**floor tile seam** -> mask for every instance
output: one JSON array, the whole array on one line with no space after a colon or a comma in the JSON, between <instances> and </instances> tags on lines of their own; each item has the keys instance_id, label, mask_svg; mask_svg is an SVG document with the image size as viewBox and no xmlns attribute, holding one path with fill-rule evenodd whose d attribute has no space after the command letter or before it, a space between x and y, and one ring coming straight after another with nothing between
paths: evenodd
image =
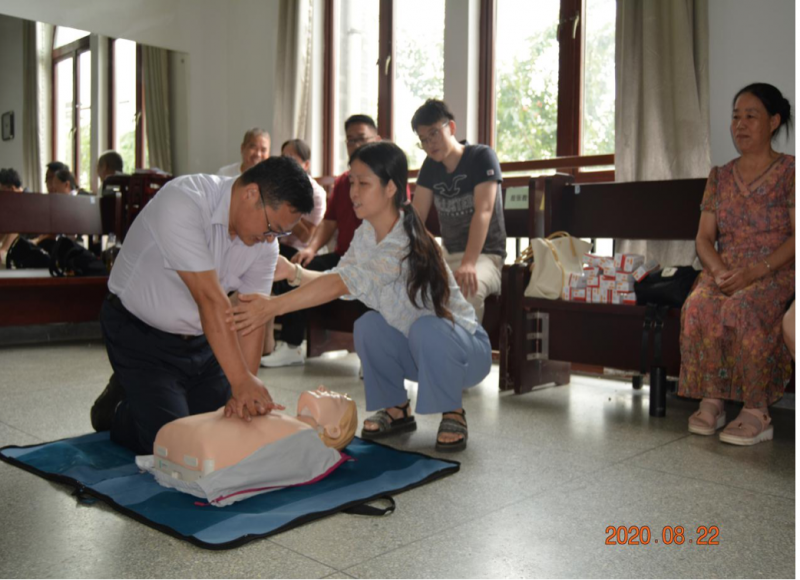
<instances>
[{"instance_id":1,"label":"floor tile seam","mask_svg":"<svg viewBox=\"0 0 800 580\"><path fill-rule=\"evenodd\" d=\"M399 545L386 551L349 566L344 569L339 571L349 575L348 570L383 557L396 551L428 540L463 526L472 522L508 508L512 506L534 498L557 490L557 486L553 486L533 493L494 507L471 517L461 520L450 526L444 527L423 537L419 538L410 542ZM583 476L576 476L558 484L563 485L578 479Z\"/></svg>"},{"instance_id":2,"label":"floor tile seam","mask_svg":"<svg viewBox=\"0 0 800 580\"><path fill-rule=\"evenodd\" d=\"M45 441L41 438L25 431L0 419L0 424L1 424L13 430L35 439L40 442L44 443ZM15 444L10 444L13 445Z\"/></svg>"},{"instance_id":3,"label":"floor tile seam","mask_svg":"<svg viewBox=\"0 0 800 580\"><path fill-rule=\"evenodd\" d=\"M728 488L761 496L765 496L777 499L795 501L795 497L766 492L759 491L735 485L731 485L723 482L710 480L698 477L680 474L650 467L631 465L629 467L636 469L664 474L689 480L713 484Z\"/></svg>"},{"instance_id":4,"label":"floor tile seam","mask_svg":"<svg viewBox=\"0 0 800 580\"><path fill-rule=\"evenodd\" d=\"M320 578L324 578L338 572L347 574L348 576L352 576L337 567L321 561L314 557L299 551L283 544L278 542L278 538L270 538L268 541L274 545L289 551L306 559L310 560L327 568L333 571Z\"/></svg>"}]
</instances>

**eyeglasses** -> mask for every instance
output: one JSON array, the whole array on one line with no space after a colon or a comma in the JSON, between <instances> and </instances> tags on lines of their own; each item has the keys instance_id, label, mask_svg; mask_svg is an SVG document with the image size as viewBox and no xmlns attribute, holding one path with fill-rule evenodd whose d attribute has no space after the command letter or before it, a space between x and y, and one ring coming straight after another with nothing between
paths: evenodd
<instances>
[{"instance_id":1,"label":"eyeglasses","mask_svg":"<svg viewBox=\"0 0 800 580\"><path fill-rule=\"evenodd\" d=\"M359 146L371 141L371 138L367 136L362 136L357 138L349 138L345 139L346 145L351 146Z\"/></svg>"},{"instance_id":2,"label":"eyeglasses","mask_svg":"<svg viewBox=\"0 0 800 580\"><path fill-rule=\"evenodd\" d=\"M426 138L421 138L417 144L418 148L423 150L431 143L439 138L444 127L446 127L449 123L449 121L444 121L440 127L436 129L431 131Z\"/></svg>"},{"instance_id":3,"label":"eyeglasses","mask_svg":"<svg viewBox=\"0 0 800 580\"><path fill-rule=\"evenodd\" d=\"M263 234L264 237L281 238L286 237L292 235L292 231L277 231L272 228L267 214L266 207L267 205L264 201L262 196L262 201L264 210L267 227L267 230Z\"/></svg>"}]
</instances>

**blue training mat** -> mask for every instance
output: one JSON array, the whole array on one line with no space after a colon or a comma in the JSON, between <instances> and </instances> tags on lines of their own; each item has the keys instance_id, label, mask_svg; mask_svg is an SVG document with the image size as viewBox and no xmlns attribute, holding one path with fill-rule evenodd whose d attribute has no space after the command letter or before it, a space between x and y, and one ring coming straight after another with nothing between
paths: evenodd
<instances>
[{"instance_id":1,"label":"blue training mat","mask_svg":"<svg viewBox=\"0 0 800 580\"><path fill-rule=\"evenodd\" d=\"M435 459L418 453L401 451L376 443L355 438L343 452L356 460L346 462L324 479L314 484L282 489L250 498L222 508L198 504L198 498L159 485L151 474L140 472L134 462L134 453L110 441L108 431L47 443L23 447L9 446L0 449L0 459L49 480L73 486L79 498L98 498L114 509L158 530L206 549L229 549L346 510L364 514L362 504L422 485L458 471L459 462Z\"/></svg>"}]
</instances>

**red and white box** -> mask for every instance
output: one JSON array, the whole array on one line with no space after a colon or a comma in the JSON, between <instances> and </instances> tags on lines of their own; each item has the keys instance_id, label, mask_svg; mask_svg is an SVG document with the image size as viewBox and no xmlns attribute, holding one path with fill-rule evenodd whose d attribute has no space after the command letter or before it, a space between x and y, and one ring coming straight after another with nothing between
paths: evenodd
<instances>
[{"instance_id":1,"label":"red and white box","mask_svg":"<svg viewBox=\"0 0 800 580\"><path fill-rule=\"evenodd\" d=\"M634 286L635 282L631 281L617 281L615 285L615 291L623 293L630 292L634 292Z\"/></svg>"},{"instance_id":2,"label":"red and white box","mask_svg":"<svg viewBox=\"0 0 800 580\"><path fill-rule=\"evenodd\" d=\"M613 294L613 304L628 305L636 305L636 296L634 292L621 292L615 291Z\"/></svg>"},{"instance_id":3,"label":"red and white box","mask_svg":"<svg viewBox=\"0 0 800 580\"><path fill-rule=\"evenodd\" d=\"M613 276L605 276L605 275L600 278L599 286L600 290L605 291L614 290L616 283L616 278Z\"/></svg>"},{"instance_id":4,"label":"red and white box","mask_svg":"<svg viewBox=\"0 0 800 580\"><path fill-rule=\"evenodd\" d=\"M616 272L615 277L617 283L622 282L629 282L631 283L636 282L632 273L624 272Z\"/></svg>"},{"instance_id":5,"label":"red and white box","mask_svg":"<svg viewBox=\"0 0 800 580\"><path fill-rule=\"evenodd\" d=\"M586 277L582 274L570 273L567 278L566 283L567 286L573 288L587 288L587 281Z\"/></svg>"},{"instance_id":6,"label":"red and white box","mask_svg":"<svg viewBox=\"0 0 800 580\"><path fill-rule=\"evenodd\" d=\"M588 267L584 267L584 275L588 277L593 276L599 276L601 275L601 271L599 267L587 266Z\"/></svg>"},{"instance_id":7,"label":"red and white box","mask_svg":"<svg viewBox=\"0 0 800 580\"><path fill-rule=\"evenodd\" d=\"M584 260L590 267L594 267L598 268L602 266L602 264L604 257L602 256L594 255L587 253L584 256Z\"/></svg>"},{"instance_id":8,"label":"red and white box","mask_svg":"<svg viewBox=\"0 0 800 580\"><path fill-rule=\"evenodd\" d=\"M603 257L602 259L601 266L604 272L612 270L617 268L615 262L614 258L610 257Z\"/></svg>"},{"instance_id":9,"label":"red and white box","mask_svg":"<svg viewBox=\"0 0 800 580\"><path fill-rule=\"evenodd\" d=\"M587 302L587 294L588 290L585 288L576 288L565 286L562 290L562 299L567 301L578 302Z\"/></svg>"},{"instance_id":10,"label":"red and white box","mask_svg":"<svg viewBox=\"0 0 800 580\"><path fill-rule=\"evenodd\" d=\"M611 303L613 299L613 289L609 289L605 290L600 288L591 288L591 297L590 301L593 303L606 304Z\"/></svg>"},{"instance_id":11,"label":"red and white box","mask_svg":"<svg viewBox=\"0 0 800 580\"><path fill-rule=\"evenodd\" d=\"M637 254L628 254L616 253L614 259L615 266L618 271L629 272L633 272L640 266L644 264L645 260L644 256Z\"/></svg>"},{"instance_id":12,"label":"red and white box","mask_svg":"<svg viewBox=\"0 0 800 580\"><path fill-rule=\"evenodd\" d=\"M615 277L618 272L617 272L616 268L612 267L605 267L607 268L603 268L603 276L606 276Z\"/></svg>"},{"instance_id":13,"label":"red and white box","mask_svg":"<svg viewBox=\"0 0 800 580\"><path fill-rule=\"evenodd\" d=\"M633 276L636 282L640 282L644 279L651 273L659 268L661 266L655 260L651 260L640 266L633 272Z\"/></svg>"},{"instance_id":14,"label":"red and white box","mask_svg":"<svg viewBox=\"0 0 800 580\"><path fill-rule=\"evenodd\" d=\"M600 286L600 282L601 276L599 275L590 275L592 276L587 276L586 281L587 279L587 287L590 288L599 288Z\"/></svg>"}]
</instances>

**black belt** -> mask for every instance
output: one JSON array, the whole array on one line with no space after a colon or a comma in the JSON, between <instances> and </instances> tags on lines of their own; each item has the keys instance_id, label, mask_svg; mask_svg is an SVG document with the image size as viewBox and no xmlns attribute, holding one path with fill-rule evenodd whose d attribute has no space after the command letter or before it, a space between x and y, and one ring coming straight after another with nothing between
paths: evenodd
<instances>
[{"instance_id":1,"label":"black belt","mask_svg":"<svg viewBox=\"0 0 800 580\"><path fill-rule=\"evenodd\" d=\"M175 337L187 342L196 339L205 338L204 335L190 335L169 333L153 327L149 325L131 313L124 305L119 297L113 293L108 293L106 300L117 310L138 322L157 332L170 336Z\"/></svg>"}]
</instances>

